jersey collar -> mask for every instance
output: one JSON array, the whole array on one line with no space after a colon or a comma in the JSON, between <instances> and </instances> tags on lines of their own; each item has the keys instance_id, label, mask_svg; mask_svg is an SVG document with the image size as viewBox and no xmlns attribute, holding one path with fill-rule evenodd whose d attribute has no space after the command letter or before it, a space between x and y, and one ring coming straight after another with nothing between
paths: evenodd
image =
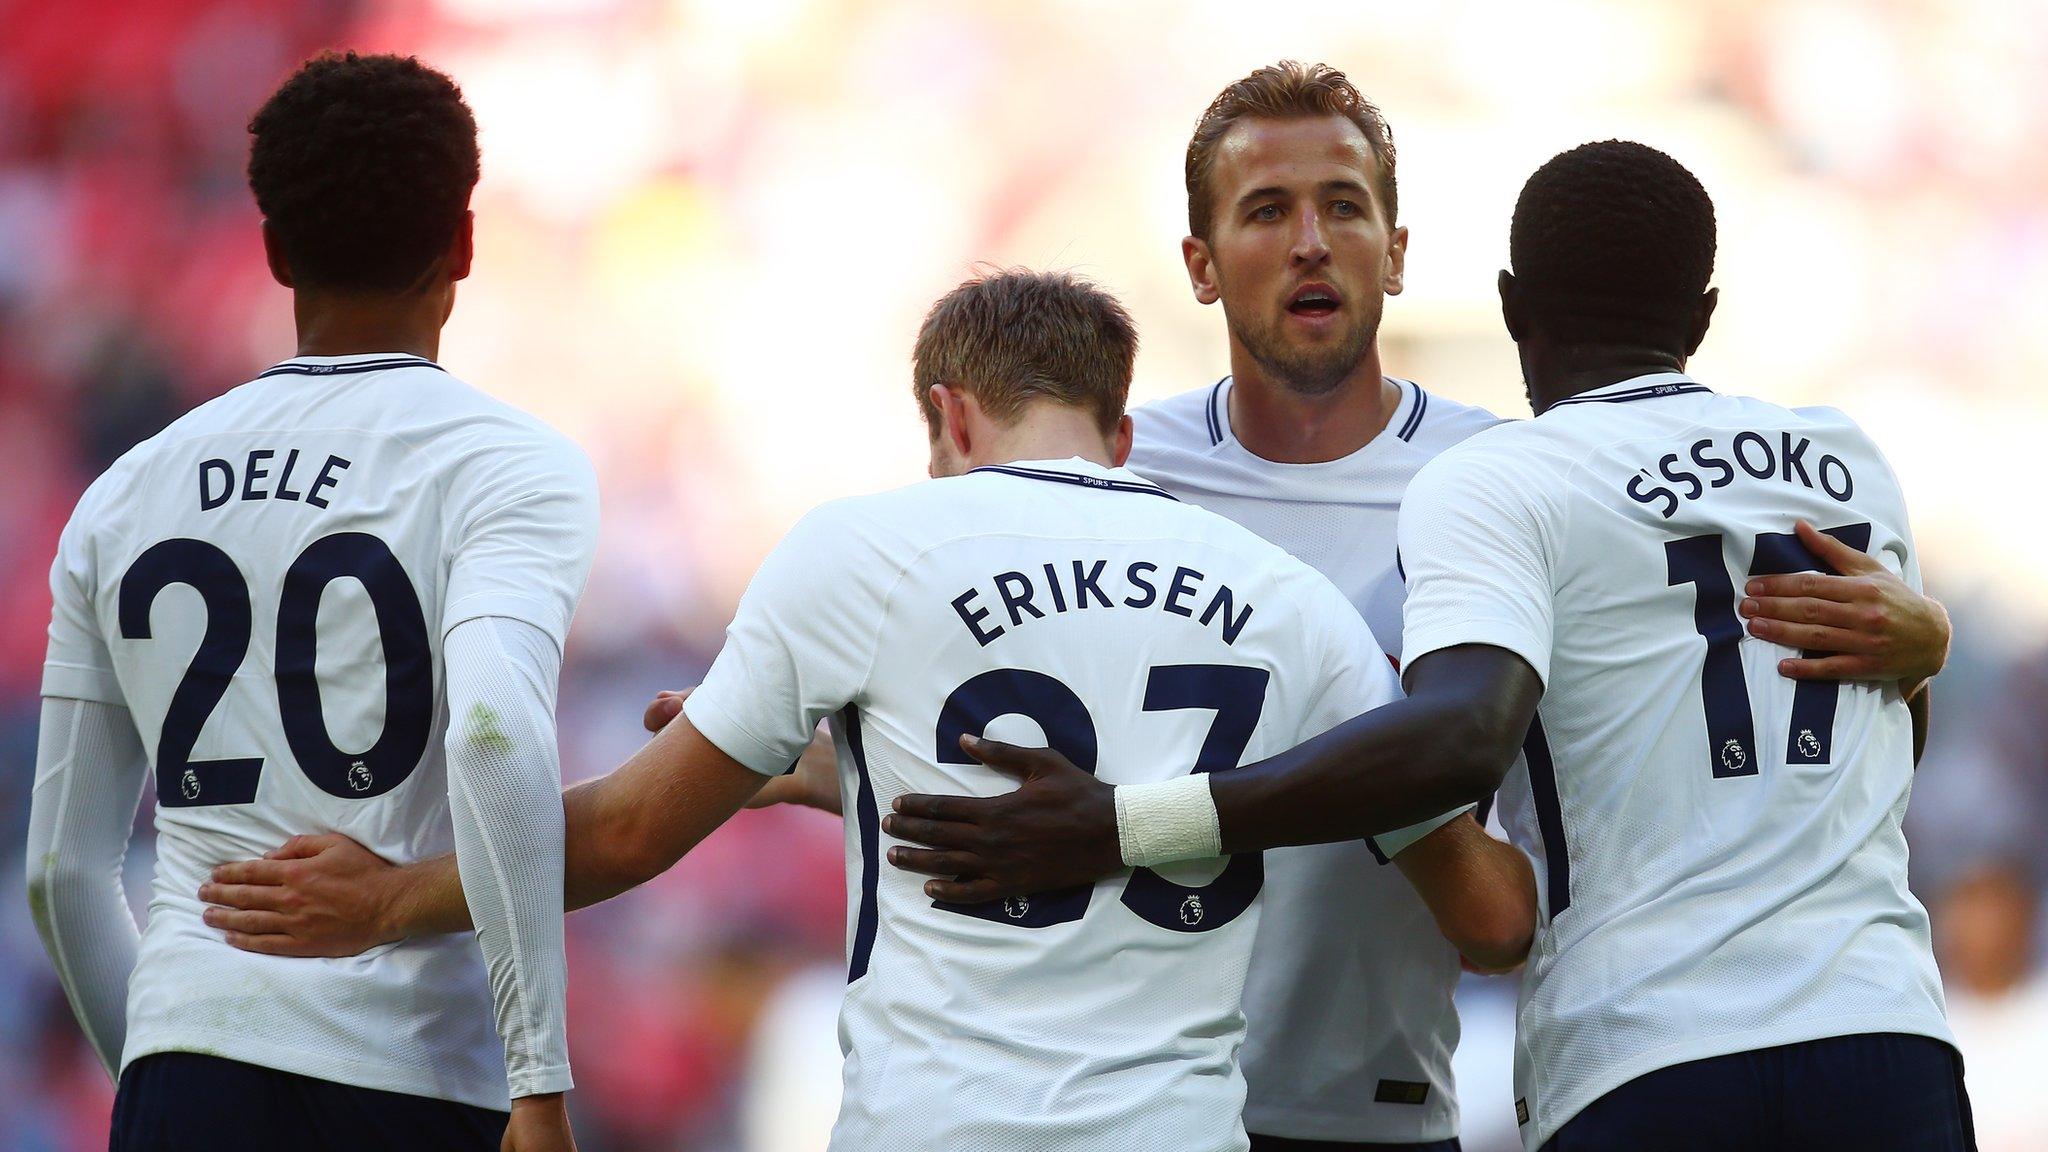
<instances>
[{"instance_id":1,"label":"jersey collar","mask_svg":"<svg viewBox=\"0 0 2048 1152\"><path fill-rule=\"evenodd\" d=\"M1104 467L1077 456L1061 460L1021 461L970 468L970 473L995 473L1032 481L1066 484L1106 491L1130 492L1177 500L1171 493L1125 469Z\"/></svg>"},{"instance_id":2,"label":"jersey collar","mask_svg":"<svg viewBox=\"0 0 2048 1152\"><path fill-rule=\"evenodd\" d=\"M1395 408L1390 414L1382 435L1390 433L1399 440L1411 442L1427 416L1429 397L1414 381L1391 377L1383 377L1399 388L1400 398ZM1234 438L1229 421L1228 400L1235 378L1227 375L1212 386L1205 401L1204 412L1211 447L1219 446ZM1359 450L1364 451L1381 438L1377 436Z\"/></svg>"},{"instance_id":3,"label":"jersey collar","mask_svg":"<svg viewBox=\"0 0 2048 1152\"><path fill-rule=\"evenodd\" d=\"M438 364L423 357L407 353L364 353L339 356L305 356L288 359L258 374L257 379L281 375L328 376L350 375L408 367L424 367L444 371Z\"/></svg>"},{"instance_id":4,"label":"jersey collar","mask_svg":"<svg viewBox=\"0 0 2048 1152\"><path fill-rule=\"evenodd\" d=\"M1707 387L1678 372L1659 372L1636 377L1576 395L1552 404L1551 409L1574 404L1597 403L1624 403L1686 394L1712 392Z\"/></svg>"}]
</instances>

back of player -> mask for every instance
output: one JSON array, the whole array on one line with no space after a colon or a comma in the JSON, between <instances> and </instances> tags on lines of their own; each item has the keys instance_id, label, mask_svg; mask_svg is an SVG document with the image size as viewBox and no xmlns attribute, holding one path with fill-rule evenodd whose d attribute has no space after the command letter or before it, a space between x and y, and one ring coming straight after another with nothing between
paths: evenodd
<instances>
[{"instance_id":1,"label":"back of player","mask_svg":"<svg viewBox=\"0 0 2048 1152\"><path fill-rule=\"evenodd\" d=\"M1487 431L1453 452L1473 454L1464 466L1529 495L1551 557L1556 635L1526 768L1503 792L1503 820L1542 862L1548 919L1524 975L1520 1082L1540 1138L1604 1093L1648 1072L1682 1062L1826 1037L1881 1032L1948 1038L1924 909L1906 888L1906 847L1901 827L1914 769L1912 720L1896 686L1784 679L1776 670L1787 649L1746 636L1736 605L1747 577L1818 568L1792 531L1798 518L1880 558L1918 589L1919 575L1899 487L1878 451L1855 425L1835 410L1792 411L1746 397L1720 396L1678 375L1643 377L1563 401L1534 422Z\"/></svg>"},{"instance_id":2,"label":"back of player","mask_svg":"<svg viewBox=\"0 0 2048 1152\"><path fill-rule=\"evenodd\" d=\"M39 927L86 1033L118 1078L115 1148L497 1147L513 1097L513 1143L566 1132L559 780L552 711L561 647L588 569L596 533L595 479L580 451L545 425L456 381L431 360L471 254L468 196L478 176L474 120L452 81L415 60L345 54L310 60L256 114L250 169L273 276L292 289L301 355L196 409L124 456L81 498L56 557L42 743L30 838ZM267 956L288 906L209 910L201 901L213 867L274 851L297 835L342 832L392 862L456 849L479 931L388 943L346 960ZM145 772L154 780L157 860L148 923L137 947L127 910L95 873L120 860Z\"/></svg>"},{"instance_id":3,"label":"back of player","mask_svg":"<svg viewBox=\"0 0 2048 1152\"><path fill-rule=\"evenodd\" d=\"M914 874L883 866L879 818L903 792L989 795L1015 785L959 750L962 733L1055 747L1084 768L1166 775L1228 769L1283 749L1395 694L1392 672L1365 625L1325 578L1221 517L1183 504L1131 474L1074 459L978 469L966 476L826 506L797 529L756 577L750 600L810 604L852 635L811 648L805 695L837 710L848 841L850 982L841 1027L848 1060L835 1147L1101 1148L1105 1147L1242 1148L1239 1003L1264 871L1258 856L1125 873L1090 887L971 907L933 903ZM694 723L727 750L763 725L731 705L747 666L768 667L775 635L743 605L723 656L688 705Z\"/></svg>"},{"instance_id":4,"label":"back of player","mask_svg":"<svg viewBox=\"0 0 2048 1152\"><path fill-rule=\"evenodd\" d=\"M450 852L442 639L458 622L488 615L529 619L559 637L579 595L595 521L594 485L579 451L545 426L477 392L419 357L370 356L293 359L189 415L121 460L82 499L58 560L89 615L58 622L75 647L54 648L45 693L92 692L126 704L153 765L158 841L150 914L131 987L125 1063L157 1051L200 1051L325 1079L503 1108L506 1088L480 952L467 934L407 940L350 960L281 961L232 949L202 918L198 892L214 865L262 854L300 832L338 830L392 861ZM450 581L449 558L516 517L522 540L552 539L559 550Z\"/></svg>"},{"instance_id":5,"label":"back of player","mask_svg":"<svg viewBox=\"0 0 2048 1152\"><path fill-rule=\"evenodd\" d=\"M1121 415L1136 341L1127 316L1106 294L1064 276L1012 271L963 285L935 307L918 342L918 383L933 433L934 474L950 478L828 505L807 517L764 563L742 602L718 660L684 707L695 728L733 759L768 774L787 768L819 718L832 715L846 812L849 982L840 1031L847 1064L834 1148L971 1148L995 1150L1244 1149L1241 994L1264 873L1258 856L1125 871L1093 885L975 906L934 904L917 874L884 865L882 819L901 793L990 795L1016 786L960 749L963 734L1054 747L1091 772L1150 780L1232 768L1289 746L1398 694L1390 666L1365 624L1329 581L1250 532L1105 462L1128 450L1130 421ZM1077 453L1023 460L1010 444Z\"/></svg>"}]
</instances>

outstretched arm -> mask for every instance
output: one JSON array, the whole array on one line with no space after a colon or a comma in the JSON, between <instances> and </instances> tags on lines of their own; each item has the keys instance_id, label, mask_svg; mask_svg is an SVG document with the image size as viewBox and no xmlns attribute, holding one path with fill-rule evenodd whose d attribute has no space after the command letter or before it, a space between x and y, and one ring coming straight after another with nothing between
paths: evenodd
<instances>
[{"instance_id":1,"label":"outstretched arm","mask_svg":"<svg viewBox=\"0 0 2048 1152\"><path fill-rule=\"evenodd\" d=\"M442 856L395 868L343 836L296 837L268 858L219 866L199 896L210 904L206 922L228 930L229 943L246 950L293 956L349 956L380 943L407 937L467 930L472 920L454 855ZM573 910L606 900L660 874L746 803L767 779L718 750L683 715L612 774L574 786L563 793L565 829L563 884L565 908ZM249 909L278 906L276 917L252 922ZM239 930L254 923L268 931L258 935Z\"/></svg>"},{"instance_id":2,"label":"outstretched arm","mask_svg":"<svg viewBox=\"0 0 2048 1152\"><path fill-rule=\"evenodd\" d=\"M1343 841L1405 827L1482 798L1497 789L1527 732L1542 688L1536 674L1518 655L1491 646L1465 645L1427 654L1408 670L1410 695L1364 713L1284 753L1235 770L1205 774L1218 838L1184 850L1155 834L1165 824L1141 812L1147 797L1192 787L1188 778L1116 788L1084 773L1051 749L1027 749L985 740L962 740L970 755L1023 780L1017 790L989 798L911 794L899 798L882 825L889 835L927 847L890 849L891 864L935 877L924 889L937 900L975 902L1088 883L1128 866L1291 845Z\"/></svg>"}]
</instances>

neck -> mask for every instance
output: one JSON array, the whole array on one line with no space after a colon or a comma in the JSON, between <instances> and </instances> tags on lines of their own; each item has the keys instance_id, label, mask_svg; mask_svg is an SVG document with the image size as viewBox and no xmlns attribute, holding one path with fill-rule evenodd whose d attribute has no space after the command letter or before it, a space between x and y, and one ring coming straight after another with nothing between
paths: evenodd
<instances>
[{"instance_id":1,"label":"neck","mask_svg":"<svg viewBox=\"0 0 2048 1152\"><path fill-rule=\"evenodd\" d=\"M1253 455L1277 463L1319 463L1340 459L1357 451L1380 434L1400 400L1399 388L1384 379L1377 343L1337 387L1315 396L1298 392L1266 370L1233 340L1232 356L1233 382L1228 399L1231 433Z\"/></svg>"},{"instance_id":2,"label":"neck","mask_svg":"<svg viewBox=\"0 0 2048 1152\"><path fill-rule=\"evenodd\" d=\"M1578 346L1562 349L1540 338L1530 338L1519 345L1525 382L1533 412L1538 416L1562 400L1643 375L1683 371L1687 358L1656 349L1621 346Z\"/></svg>"},{"instance_id":3,"label":"neck","mask_svg":"<svg viewBox=\"0 0 2048 1152\"><path fill-rule=\"evenodd\" d=\"M1108 441L1089 415L1073 409L1060 410L1048 404L1028 412L1012 426L983 434L966 460L970 468L1029 460L1053 460L1078 457L1105 467L1116 467Z\"/></svg>"},{"instance_id":4,"label":"neck","mask_svg":"<svg viewBox=\"0 0 2048 1152\"><path fill-rule=\"evenodd\" d=\"M437 359L441 330L450 309L435 293L409 293L390 295L349 295L300 290L294 294L294 315L298 339L297 356L341 356L379 352L404 352L432 360Z\"/></svg>"}]
</instances>

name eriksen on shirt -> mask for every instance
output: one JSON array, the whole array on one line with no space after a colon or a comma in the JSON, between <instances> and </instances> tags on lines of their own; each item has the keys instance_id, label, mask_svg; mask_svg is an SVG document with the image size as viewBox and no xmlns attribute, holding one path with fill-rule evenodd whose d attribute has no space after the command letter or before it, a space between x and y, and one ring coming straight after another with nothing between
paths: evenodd
<instances>
[{"instance_id":1,"label":"name eriksen on shirt","mask_svg":"<svg viewBox=\"0 0 2048 1152\"><path fill-rule=\"evenodd\" d=\"M1109 561L1072 560L1070 573L1053 563L1042 564L1040 578L1017 570L993 575L991 600L999 600L1009 624L987 623L997 610L979 603L984 589L974 586L952 599L951 606L980 646L986 646L1026 620L1046 618L1046 604L1054 614L1098 608L1144 608L1156 606L1166 612L1192 619L1205 626L1216 622L1225 645L1233 645L1254 612L1249 602L1239 612L1237 596L1229 585L1218 583L1206 590L1199 586L1207 577L1198 570L1176 565L1167 581L1156 580L1163 566L1147 561L1131 562L1124 571L1120 599L1114 599L1100 586Z\"/></svg>"},{"instance_id":2,"label":"name eriksen on shirt","mask_svg":"<svg viewBox=\"0 0 2048 1152\"><path fill-rule=\"evenodd\" d=\"M1695 468L1719 475L1705 482L1699 473L1681 466L1679 452L1666 453L1656 467L1665 482L1685 488L1683 492L1656 482L1646 466L1630 477L1624 489L1631 500L1646 505L1657 505L1660 516L1669 520L1683 503L1697 499L1709 489L1724 488L1735 481L1737 465L1749 478L1797 483L1809 489L1819 489L1838 502L1848 502L1854 491L1854 479L1847 464L1833 454L1820 453L1809 471L1807 456L1813 440L1782 431L1776 448L1766 436L1754 431L1737 432L1726 450L1719 449L1711 436L1691 443L1687 455Z\"/></svg>"}]
</instances>

